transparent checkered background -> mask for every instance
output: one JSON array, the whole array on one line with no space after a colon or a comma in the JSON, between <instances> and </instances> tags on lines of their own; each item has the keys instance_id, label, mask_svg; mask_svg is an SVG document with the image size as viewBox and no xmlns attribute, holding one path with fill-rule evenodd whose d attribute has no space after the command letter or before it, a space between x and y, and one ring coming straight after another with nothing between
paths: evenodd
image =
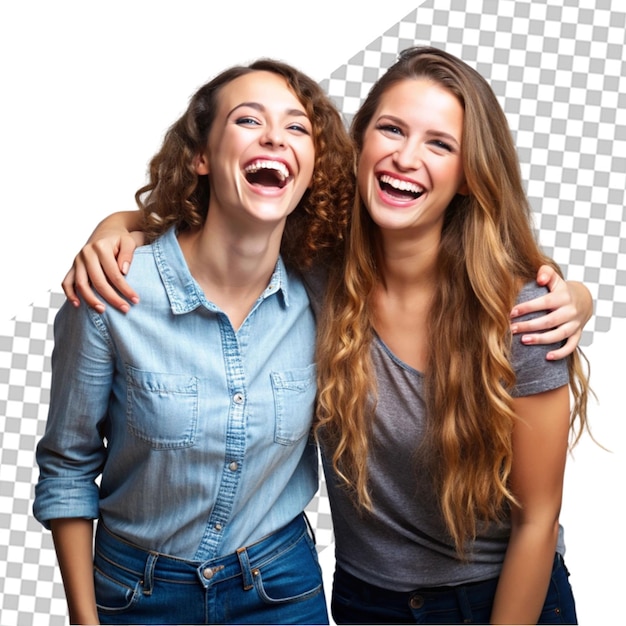
<instances>
[{"instance_id":1,"label":"transparent checkered background","mask_svg":"<svg viewBox=\"0 0 626 626\"><path fill-rule=\"evenodd\" d=\"M624 203L626 184L626 10L619 0L576 1L572 0L431 0L416 4L417 8L337 69L322 84L350 121L374 81L395 59L399 51L414 44L437 46L465 59L490 81L507 115L518 146L523 173L534 210L539 237L546 251L560 263L567 277L585 282L593 293L597 309L583 337L583 345L590 345L594 334L608 332L612 318L626 318L626 214ZM0 329L0 620L3 626L39 624L61 625L67 622L63 589L49 532L43 531L31 514L33 487L38 475L34 462L34 449L45 423L49 391L53 317L64 299L61 293L49 292ZM332 544L332 525L324 484L308 510L321 549Z\"/></svg>"}]
</instances>

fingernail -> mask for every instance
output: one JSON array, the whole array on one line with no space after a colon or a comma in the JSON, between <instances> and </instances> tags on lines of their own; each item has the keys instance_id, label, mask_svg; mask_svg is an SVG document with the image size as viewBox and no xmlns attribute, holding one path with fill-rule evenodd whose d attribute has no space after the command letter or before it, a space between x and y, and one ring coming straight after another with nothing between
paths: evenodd
<instances>
[{"instance_id":1,"label":"fingernail","mask_svg":"<svg viewBox=\"0 0 626 626\"><path fill-rule=\"evenodd\" d=\"M531 342L532 337L528 335L523 335L521 338L522 343L527 343Z\"/></svg>"},{"instance_id":2,"label":"fingernail","mask_svg":"<svg viewBox=\"0 0 626 626\"><path fill-rule=\"evenodd\" d=\"M131 298L131 302L134 304L138 304L139 302L139 297L135 296Z\"/></svg>"},{"instance_id":3,"label":"fingernail","mask_svg":"<svg viewBox=\"0 0 626 626\"><path fill-rule=\"evenodd\" d=\"M120 311L124 313L127 313L130 309L130 307L126 304L122 304L120 307Z\"/></svg>"},{"instance_id":4,"label":"fingernail","mask_svg":"<svg viewBox=\"0 0 626 626\"><path fill-rule=\"evenodd\" d=\"M517 324L513 324L512 326L511 324L511 332L512 334L516 334L518 331L518 326Z\"/></svg>"},{"instance_id":5,"label":"fingernail","mask_svg":"<svg viewBox=\"0 0 626 626\"><path fill-rule=\"evenodd\" d=\"M105 310L105 306L101 304L97 304L94 308L99 313L103 313Z\"/></svg>"},{"instance_id":6,"label":"fingernail","mask_svg":"<svg viewBox=\"0 0 626 626\"><path fill-rule=\"evenodd\" d=\"M510 316L513 317L517 317L518 315L518 310L519 309L516 308L512 309Z\"/></svg>"},{"instance_id":7,"label":"fingernail","mask_svg":"<svg viewBox=\"0 0 626 626\"><path fill-rule=\"evenodd\" d=\"M125 275L127 275L129 268L130 267L129 262L124 262L122 266L122 273Z\"/></svg>"}]
</instances>

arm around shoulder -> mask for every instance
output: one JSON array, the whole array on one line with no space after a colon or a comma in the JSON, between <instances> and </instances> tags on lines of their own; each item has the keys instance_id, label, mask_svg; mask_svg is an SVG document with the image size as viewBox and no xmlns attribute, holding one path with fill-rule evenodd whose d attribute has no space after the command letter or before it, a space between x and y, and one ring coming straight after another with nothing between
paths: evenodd
<instances>
[{"instance_id":1,"label":"arm around shoulder","mask_svg":"<svg viewBox=\"0 0 626 626\"><path fill-rule=\"evenodd\" d=\"M544 296L516 305L510 314L513 319L532 312L542 311L548 312L539 317L521 322L513 320L511 327L513 334L521 334L523 343L528 345L564 342L560 348L551 351L545 356L549 360L560 360L572 353L577 347L581 339L583 328L593 314L593 300L589 289L582 283L574 281L564 281L551 266L541 266L537 276L537 283L548 288L550 292Z\"/></svg>"},{"instance_id":2,"label":"arm around shoulder","mask_svg":"<svg viewBox=\"0 0 626 626\"><path fill-rule=\"evenodd\" d=\"M62 282L63 291L74 306L80 306L79 293L88 305L100 312L104 311L104 305L92 289L92 284L105 301L123 312L129 311L129 303L137 304L140 299L124 278L132 261L135 248L143 243L143 235L140 231L141 225L141 213L137 211L125 211L112 214L103 220L96 228L85 245L75 258L73 265Z\"/></svg>"}]
</instances>

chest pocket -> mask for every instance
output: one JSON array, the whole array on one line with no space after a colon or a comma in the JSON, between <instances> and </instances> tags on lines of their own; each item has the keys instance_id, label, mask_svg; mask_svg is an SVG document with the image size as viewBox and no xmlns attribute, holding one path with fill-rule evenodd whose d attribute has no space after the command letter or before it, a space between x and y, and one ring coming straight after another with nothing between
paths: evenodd
<instances>
[{"instance_id":1,"label":"chest pocket","mask_svg":"<svg viewBox=\"0 0 626 626\"><path fill-rule=\"evenodd\" d=\"M312 363L310 366L281 372L271 372L271 380L274 397L276 416L275 434L274 438L275 442L284 445L293 444L309 434L311 428L316 394L316 366Z\"/></svg>"},{"instance_id":2,"label":"chest pocket","mask_svg":"<svg viewBox=\"0 0 626 626\"><path fill-rule=\"evenodd\" d=\"M148 443L155 449L171 449L195 446L198 420L198 380L194 376L174 374L145 372L127 365L126 371L127 383L127 418L128 428L134 436Z\"/></svg>"}]
</instances>

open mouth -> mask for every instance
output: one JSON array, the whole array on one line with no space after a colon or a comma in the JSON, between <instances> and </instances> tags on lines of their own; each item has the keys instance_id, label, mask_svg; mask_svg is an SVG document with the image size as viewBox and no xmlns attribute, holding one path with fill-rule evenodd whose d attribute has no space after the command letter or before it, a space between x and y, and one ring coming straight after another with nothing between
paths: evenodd
<instances>
[{"instance_id":1,"label":"open mouth","mask_svg":"<svg viewBox=\"0 0 626 626\"><path fill-rule=\"evenodd\" d=\"M276 187L280 189L284 188L289 181L291 177L289 170L283 162L270 160L255 160L245 167L244 171L246 179L250 184L267 187Z\"/></svg>"},{"instance_id":2,"label":"open mouth","mask_svg":"<svg viewBox=\"0 0 626 626\"><path fill-rule=\"evenodd\" d=\"M385 174L379 176L378 180L380 188L384 193L397 199L414 200L420 197L425 192L424 188L413 182L397 179Z\"/></svg>"}]
</instances>

